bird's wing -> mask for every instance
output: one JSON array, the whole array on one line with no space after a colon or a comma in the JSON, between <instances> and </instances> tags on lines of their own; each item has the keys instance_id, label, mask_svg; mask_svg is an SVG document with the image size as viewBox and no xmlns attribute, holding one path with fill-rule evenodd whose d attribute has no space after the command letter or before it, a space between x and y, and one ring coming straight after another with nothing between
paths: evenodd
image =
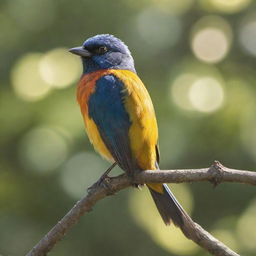
<instances>
[{"instance_id":1,"label":"bird's wing","mask_svg":"<svg viewBox=\"0 0 256 256\"><path fill-rule=\"evenodd\" d=\"M159 154L157 145L158 137L158 131L156 119L154 110L152 102L147 90L142 82L138 76L134 73L130 71L126 70L116 70L112 73L119 78L125 86L124 105L126 110L130 117L131 125L129 132L130 145L133 157L135 158L138 165L142 170L153 169L159 168L155 165L159 160Z\"/></svg>"},{"instance_id":2,"label":"bird's wing","mask_svg":"<svg viewBox=\"0 0 256 256\"><path fill-rule=\"evenodd\" d=\"M125 91L125 87L121 81L113 75L109 74L101 77L96 83L95 90L91 95L88 101L88 113L89 117L94 121L100 134L101 138L114 159L119 165L123 169L128 172L132 172L137 167L132 156L131 147L130 148L129 130L131 126L130 118L124 106L123 101Z\"/></svg>"}]
</instances>

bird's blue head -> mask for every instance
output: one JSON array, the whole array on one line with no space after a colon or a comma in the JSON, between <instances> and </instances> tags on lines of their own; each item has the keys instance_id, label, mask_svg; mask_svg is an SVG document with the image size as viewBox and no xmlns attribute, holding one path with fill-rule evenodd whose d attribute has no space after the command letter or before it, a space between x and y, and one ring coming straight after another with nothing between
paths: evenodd
<instances>
[{"instance_id":1,"label":"bird's blue head","mask_svg":"<svg viewBox=\"0 0 256 256\"><path fill-rule=\"evenodd\" d=\"M119 69L130 70L136 73L134 66L134 62L130 52L128 48L121 40L117 38L112 35L106 34L100 34L102 35L97 35L86 40L81 47L76 47L69 50L72 53L81 56L83 64L84 73L88 73L99 70L104 69Z\"/></svg>"}]
</instances>

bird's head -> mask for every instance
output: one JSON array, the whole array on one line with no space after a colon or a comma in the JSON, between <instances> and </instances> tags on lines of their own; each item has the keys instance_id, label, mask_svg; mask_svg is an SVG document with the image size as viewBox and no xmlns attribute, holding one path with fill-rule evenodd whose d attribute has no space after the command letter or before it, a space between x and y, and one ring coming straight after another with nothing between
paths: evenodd
<instances>
[{"instance_id":1,"label":"bird's head","mask_svg":"<svg viewBox=\"0 0 256 256\"><path fill-rule=\"evenodd\" d=\"M112 35L106 34L100 34L102 35L97 35L86 40L81 47L71 48L69 51L74 54L81 56L83 64L84 69L84 73L88 73L99 70L104 69L122 69L134 71L135 73L134 62L130 52L128 48L121 40L117 38Z\"/></svg>"}]
</instances>

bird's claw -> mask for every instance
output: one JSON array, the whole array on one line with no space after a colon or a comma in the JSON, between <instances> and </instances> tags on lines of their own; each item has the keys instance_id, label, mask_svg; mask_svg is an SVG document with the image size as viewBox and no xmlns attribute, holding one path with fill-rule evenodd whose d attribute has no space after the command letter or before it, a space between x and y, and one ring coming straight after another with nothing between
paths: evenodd
<instances>
[{"instance_id":1,"label":"bird's claw","mask_svg":"<svg viewBox=\"0 0 256 256\"><path fill-rule=\"evenodd\" d=\"M100 187L104 187L107 191L107 195L111 195L115 193L112 190L110 185L109 184L111 178L107 175L102 175L97 182L96 182L86 190L88 191L86 192L90 193L95 189L99 188Z\"/></svg>"}]
</instances>

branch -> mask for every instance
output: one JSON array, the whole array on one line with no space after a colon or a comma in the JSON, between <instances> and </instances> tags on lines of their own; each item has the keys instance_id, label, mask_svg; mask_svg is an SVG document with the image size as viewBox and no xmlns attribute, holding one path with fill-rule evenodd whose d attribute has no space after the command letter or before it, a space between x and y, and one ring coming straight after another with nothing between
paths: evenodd
<instances>
[{"instance_id":1,"label":"branch","mask_svg":"<svg viewBox=\"0 0 256 256\"><path fill-rule=\"evenodd\" d=\"M191 182L208 181L214 184L215 186L222 182L231 182L242 183L250 185L256 185L256 172L243 170L231 169L224 166L218 161L214 161L213 165L209 168L195 169L173 170L169 170L149 171L145 171L140 173L135 177L135 181L139 183L139 184L143 184L147 182L154 183L178 183Z\"/></svg>"},{"instance_id":2,"label":"branch","mask_svg":"<svg viewBox=\"0 0 256 256\"><path fill-rule=\"evenodd\" d=\"M231 169L223 166L219 162L215 161L213 165L209 168L197 169L173 170L163 171L144 171L136 174L133 180L125 175L121 175L117 177L109 178L105 179L104 182L99 185L93 185L86 196L76 203L72 209L42 238L26 256L44 256L53 248L58 241L60 241L69 230L73 226L77 223L81 216L90 211L97 202L107 196L112 195L117 192L128 187L133 183L137 183L141 184L148 183L161 183L165 182L170 183L193 182L202 181L209 181L216 185L222 182L235 182L256 185L256 172ZM213 255L218 256L238 256L238 255L206 231L199 225L195 222L195 227L190 238L192 240L200 246L208 251Z\"/></svg>"}]
</instances>

